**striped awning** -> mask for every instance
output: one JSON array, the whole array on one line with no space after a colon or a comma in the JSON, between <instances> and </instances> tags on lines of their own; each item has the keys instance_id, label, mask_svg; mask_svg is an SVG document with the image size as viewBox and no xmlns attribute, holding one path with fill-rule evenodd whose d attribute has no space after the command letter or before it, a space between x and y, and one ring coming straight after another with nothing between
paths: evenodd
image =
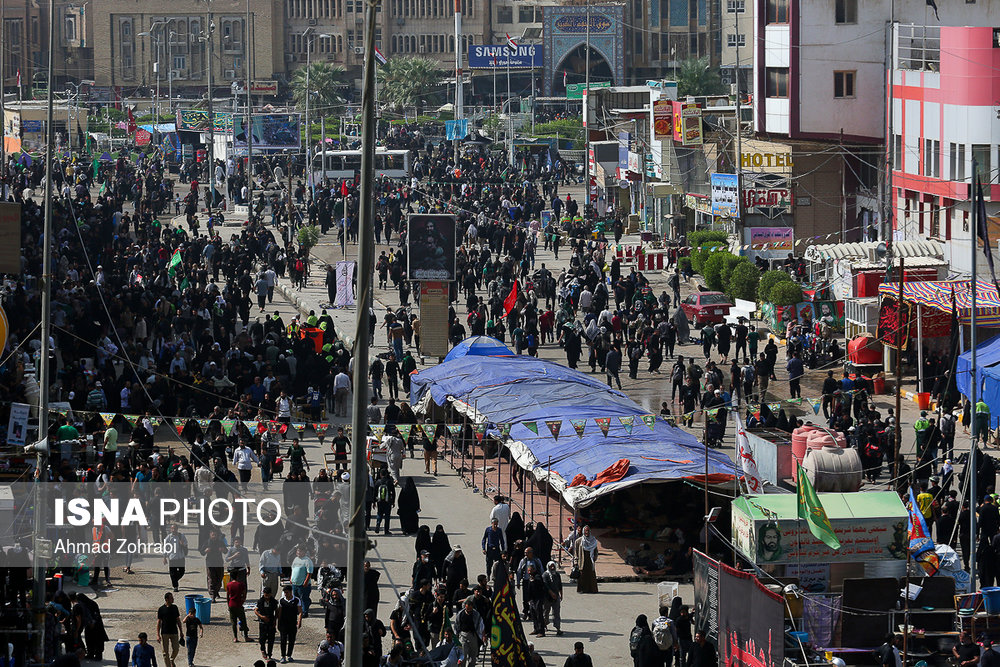
<instances>
[{"instance_id":1,"label":"striped awning","mask_svg":"<svg viewBox=\"0 0 1000 667\"><path fill-rule=\"evenodd\" d=\"M964 324L971 324L972 302L971 280L952 280L950 281L924 281L906 282L903 286L903 301L949 313L952 311L952 294L954 294L955 305L960 321ZM995 285L988 281L978 280L976 291L977 326L1000 327L1000 296ZM899 293L899 282L881 284L878 291L881 296L897 297Z\"/></svg>"},{"instance_id":2,"label":"striped awning","mask_svg":"<svg viewBox=\"0 0 1000 667\"><path fill-rule=\"evenodd\" d=\"M808 246L804 255L807 260L814 262L823 262L829 260L838 260L869 259L869 251L877 246L879 242L856 242L854 243L839 243ZM895 241L892 245L892 258L943 257L943 248L940 242L918 239L917 240Z\"/></svg>"}]
</instances>

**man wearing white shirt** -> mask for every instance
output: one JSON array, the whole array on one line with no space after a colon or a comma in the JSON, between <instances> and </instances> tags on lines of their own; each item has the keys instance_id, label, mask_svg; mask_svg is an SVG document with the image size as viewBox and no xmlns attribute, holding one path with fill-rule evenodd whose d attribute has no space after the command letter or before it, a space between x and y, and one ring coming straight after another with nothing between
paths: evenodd
<instances>
[{"instance_id":1,"label":"man wearing white shirt","mask_svg":"<svg viewBox=\"0 0 1000 667\"><path fill-rule=\"evenodd\" d=\"M341 371L334 377L335 407L335 412L336 416L347 417L347 407L351 384L350 378L345 372Z\"/></svg>"},{"instance_id":2,"label":"man wearing white shirt","mask_svg":"<svg viewBox=\"0 0 1000 667\"><path fill-rule=\"evenodd\" d=\"M497 519L500 530L506 531L511 515L511 508L502 495L493 496L495 505L491 512L490 519Z\"/></svg>"},{"instance_id":3,"label":"man wearing white shirt","mask_svg":"<svg viewBox=\"0 0 1000 667\"><path fill-rule=\"evenodd\" d=\"M240 481L245 493L247 486L250 480L254 463L259 463L258 457L245 442L241 443L234 452L232 462L238 471Z\"/></svg>"}]
</instances>

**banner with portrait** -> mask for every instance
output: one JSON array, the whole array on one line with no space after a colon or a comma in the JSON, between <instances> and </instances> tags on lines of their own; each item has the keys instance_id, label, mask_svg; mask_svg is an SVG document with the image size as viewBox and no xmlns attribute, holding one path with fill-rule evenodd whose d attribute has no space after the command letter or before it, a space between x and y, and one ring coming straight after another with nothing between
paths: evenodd
<instances>
[{"instance_id":1,"label":"banner with portrait","mask_svg":"<svg viewBox=\"0 0 1000 667\"><path fill-rule=\"evenodd\" d=\"M414 280L456 281L456 244L457 224L455 216L443 214L410 214L408 218L407 240L408 250L407 264L409 279Z\"/></svg>"},{"instance_id":2,"label":"banner with portrait","mask_svg":"<svg viewBox=\"0 0 1000 667\"><path fill-rule=\"evenodd\" d=\"M333 306L340 307L351 306L355 304L355 299L353 281L355 261L337 261L336 270L336 287L337 285L336 300Z\"/></svg>"}]
</instances>

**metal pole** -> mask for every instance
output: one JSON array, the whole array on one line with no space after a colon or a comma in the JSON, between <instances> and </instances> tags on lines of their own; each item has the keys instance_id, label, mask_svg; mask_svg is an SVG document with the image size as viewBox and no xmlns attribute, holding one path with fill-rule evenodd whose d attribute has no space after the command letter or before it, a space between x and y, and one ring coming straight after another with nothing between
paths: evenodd
<instances>
[{"instance_id":1,"label":"metal pole","mask_svg":"<svg viewBox=\"0 0 1000 667\"><path fill-rule=\"evenodd\" d=\"M559 542L561 546L564 542L563 533L563 506L561 497L559 497L558 506L559 504L559 517L558 521L559 527ZM561 567L562 561L562 557L563 549L561 548L557 550L558 556L558 562Z\"/></svg>"},{"instance_id":2,"label":"metal pole","mask_svg":"<svg viewBox=\"0 0 1000 667\"><path fill-rule=\"evenodd\" d=\"M172 78L172 66L173 62L172 57L172 37L177 34L172 31L168 31L167 48L168 74L167 78L168 88L168 118L173 118L173 112Z\"/></svg>"},{"instance_id":3,"label":"metal pole","mask_svg":"<svg viewBox=\"0 0 1000 667\"><path fill-rule=\"evenodd\" d=\"M585 183L584 218L588 217L587 212L591 202L590 143L590 131L588 125L589 89L590 75L590 29L591 25L590 8L590 0L586 0L586 32L585 55L585 83L582 95L582 119L585 136L584 158L585 168Z\"/></svg>"},{"instance_id":4,"label":"metal pole","mask_svg":"<svg viewBox=\"0 0 1000 667\"><path fill-rule=\"evenodd\" d=\"M160 78L161 60L161 41L159 35L155 36L156 50L155 72L156 82L155 88L154 107L153 140L155 145L159 146L158 137L158 126L160 118L159 113Z\"/></svg>"},{"instance_id":5,"label":"metal pole","mask_svg":"<svg viewBox=\"0 0 1000 667\"><path fill-rule=\"evenodd\" d=\"M455 0L454 6L455 14L455 78L456 82L455 97L455 109L454 118L457 120L464 118L464 100L462 60L462 48L461 44L462 36L462 9L461 4L462 0ZM461 139L456 139L454 147L454 157L457 168L460 153Z\"/></svg>"},{"instance_id":6,"label":"metal pole","mask_svg":"<svg viewBox=\"0 0 1000 667\"><path fill-rule=\"evenodd\" d=\"M923 340L922 313L921 305L918 303L916 306L917 345L918 363L917 376L918 374L917 388L917 392L924 392L924 379L923 359L924 361Z\"/></svg>"},{"instance_id":7,"label":"metal pole","mask_svg":"<svg viewBox=\"0 0 1000 667\"><path fill-rule=\"evenodd\" d=\"M547 470L548 474L546 480L545 514L547 521L549 514L549 504L551 484L551 456L549 456Z\"/></svg>"},{"instance_id":8,"label":"metal pole","mask_svg":"<svg viewBox=\"0 0 1000 667\"><path fill-rule=\"evenodd\" d=\"M979 225L985 221L979 221L980 209L978 202L978 163L973 159L972 173L973 201L973 239L972 247L970 293L971 299L971 323L970 341L972 377L970 384L970 394L972 419L970 453L967 471L969 478L970 533L969 550L970 583L972 592L978 589L977 574L976 543L977 523L976 519L977 491L977 461L978 449L977 438L978 432L975 408L978 401L977 346L977 259L979 240Z\"/></svg>"},{"instance_id":9,"label":"metal pole","mask_svg":"<svg viewBox=\"0 0 1000 667\"><path fill-rule=\"evenodd\" d=\"M209 214L215 206L216 202L215 192L216 184L215 180L214 129L213 96L212 92L213 84L212 37L214 30L212 24L211 12L209 8L206 12L206 28L207 34L206 41L207 87L207 102L209 133L209 169L210 195ZM210 8L211 0L207 0Z\"/></svg>"},{"instance_id":10,"label":"metal pole","mask_svg":"<svg viewBox=\"0 0 1000 667\"><path fill-rule=\"evenodd\" d=\"M252 99L251 58L253 54L254 45L250 38L252 21L253 17L250 8L250 0L247 0L246 21L246 27L243 35L245 47L244 70L246 85L246 103L247 109L246 114L247 154L246 170L248 195L246 204L248 208L248 219L252 218L253 206L253 194L254 186L252 160L253 137L252 130Z\"/></svg>"},{"instance_id":11,"label":"metal pole","mask_svg":"<svg viewBox=\"0 0 1000 667\"><path fill-rule=\"evenodd\" d=\"M54 45L55 41L54 0L48 0L49 20L47 78L46 135L43 240L43 264L41 280L41 347L38 372L39 396L38 418L39 422L38 437L40 441L47 437L49 425L49 396L51 316L53 185L54 135L53 80ZM36 543L33 576L32 604L34 615L34 645L39 662L44 662L46 571L38 554ZM47 482L47 451L36 452L36 487L34 525L36 539L45 534L47 525L43 491Z\"/></svg>"},{"instance_id":12,"label":"metal pole","mask_svg":"<svg viewBox=\"0 0 1000 667\"><path fill-rule=\"evenodd\" d=\"M310 86L311 52L311 45L312 39L311 28L307 28L305 32L307 53L306 74L305 129L305 147L307 178L307 185L311 197L313 190L313 182L311 176L311 169L309 169L311 138L310 115L310 99L311 95Z\"/></svg>"},{"instance_id":13,"label":"metal pole","mask_svg":"<svg viewBox=\"0 0 1000 667\"><path fill-rule=\"evenodd\" d=\"M5 129L5 101L4 88L6 73L6 45L0 48L0 201L6 201L7 183L6 174L7 168L6 164ZM4 20L6 5L6 0L0 0L0 44L7 45Z\"/></svg>"},{"instance_id":14,"label":"metal pole","mask_svg":"<svg viewBox=\"0 0 1000 667\"><path fill-rule=\"evenodd\" d=\"M465 480L465 476L464 472L466 451L468 447L467 442L467 433L469 426L469 421L467 412L463 412L463 418L461 444L461 458L459 471L460 477L464 484Z\"/></svg>"},{"instance_id":15,"label":"metal pole","mask_svg":"<svg viewBox=\"0 0 1000 667\"><path fill-rule=\"evenodd\" d=\"M897 307L898 311L896 339L896 356L895 363L896 385L896 404L895 408L896 418L894 433L894 469L893 478L899 483L900 468L899 461L901 453L901 421L902 368L903 322L903 292L905 279L904 266L904 259L901 255L899 259L899 283Z\"/></svg>"},{"instance_id":16,"label":"metal pole","mask_svg":"<svg viewBox=\"0 0 1000 667\"><path fill-rule=\"evenodd\" d=\"M705 532L705 539L704 543L705 551L705 555L709 554L709 529L707 521L710 512L709 505L708 477L709 473L709 450L708 439L704 438L705 452L704 492L704 515L703 524Z\"/></svg>"},{"instance_id":17,"label":"metal pole","mask_svg":"<svg viewBox=\"0 0 1000 667\"><path fill-rule=\"evenodd\" d=\"M358 306L356 310L356 324L354 353L354 396L351 501L353 506L348 535L348 588L351 592L347 609L345 639L345 664L360 665L362 661L364 597L360 594L364 585L363 563L367 547L364 516L364 506L368 477L366 469L365 444L366 425L365 410L368 401L367 374L369 363L368 346L361 343L367 340L371 314L374 262L375 103L375 60L374 56L376 12L379 0L366 1L362 106L362 159L360 181L358 276Z\"/></svg>"}]
</instances>

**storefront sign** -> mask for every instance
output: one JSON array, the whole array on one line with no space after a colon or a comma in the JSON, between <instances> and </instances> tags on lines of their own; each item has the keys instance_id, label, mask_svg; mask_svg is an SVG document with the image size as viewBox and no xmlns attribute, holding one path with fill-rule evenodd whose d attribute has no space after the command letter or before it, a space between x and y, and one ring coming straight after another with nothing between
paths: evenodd
<instances>
[{"instance_id":1,"label":"storefront sign","mask_svg":"<svg viewBox=\"0 0 1000 667\"><path fill-rule=\"evenodd\" d=\"M587 26L588 22L586 12L581 14L569 15L560 17L555 20L553 25L556 32L560 33L579 34L590 33L590 34L607 32L613 27L613 21L608 17L600 14L592 13L589 18L589 32Z\"/></svg>"},{"instance_id":2,"label":"storefront sign","mask_svg":"<svg viewBox=\"0 0 1000 667\"><path fill-rule=\"evenodd\" d=\"M746 229L751 250L773 250L789 252L794 251L794 232L793 228L787 227L751 227Z\"/></svg>"},{"instance_id":3,"label":"storefront sign","mask_svg":"<svg viewBox=\"0 0 1000 667\"><path fill-rule=\"evenodd\" d=\"M711 199L708 196L692 194L685 194L685 203L686 207L697 211L703 213L711 215L712 209Z\"/></svg>"},{"instance_id":4,"label":"storefront sign","mask_svg":"<svg viewBox=\"0 0 1000 667\"><path fill-rule=\"evenodd\" d=\"M582 99L584 90L586 88L586 84L580 83L571 83L566 85L566 95L567 99ZM589 88L590 89L605 88L611 88L611 81L603 81L601 82L591 82Z\"/></svg>"},{"instance_id":5,"label":"storefront sign","mask_svg":"<svg viewBox=\"0 0 1000 667\"><path fill-rule=\"evenodd\" d=\"M792 157L790 153L770 153L752 152L754 153L743 152L741 159L741 165L743 169L764 168L790 168L794 166Z\"/></svg>"},{"instance_id":6,"label":"storefront sign","mask_svg":"<svg viewBox=\"0 0 1000 667\"><path fill-rule=\"evenodd\" d=\"M658 100L653 102L653 136L655 140L671 139L673 133L672 122L672 105L670 101L666 100Z\"/></svg>"},{"instance_id":7,"label":"storefront sign","mask_svg":"<svg viewBox=\"0 0 1000 667\"><path fill-rule=\"evenodd\" d=\"M674 141L684 146L699 145L703 143L701 110L696 103L674 101L672 105Z\"/></svg>"},{"instance_id":8,"label":"storefront sign","mask_svg":"<svg viewBox=\"0 0 1000 667\"><path fill-rule=\"evenodd\" d=\"M278 91L278 82L275 80L260 80L256 81L252 81L250 92L255 95L276 95Z\"/></svg>"},{"instance_id":9,"label":"storefront sign","mask_svg":"<svg viewBox=\"0 0 1000 667\"><path fill-rule=\"evenodd\" d=\"M468 66L473 69L505 69L509 66L511 68L531 68L543 66L543 49L541 45L519 45L516 50L505 44L497 44L493 45L469 45Z\"/></svg>"},{"instance_id":10,"label":"storefront sign","mask_svg":"<svg viewBox=\"0 0 1000 667\"><path fill-rule=\"evenodd\" d=\"M711 176L712 210L713 215L732 218L737 218L739 214L738 199L738 176L734 174L714 173Z\"/></svg>"}]
</instances>

